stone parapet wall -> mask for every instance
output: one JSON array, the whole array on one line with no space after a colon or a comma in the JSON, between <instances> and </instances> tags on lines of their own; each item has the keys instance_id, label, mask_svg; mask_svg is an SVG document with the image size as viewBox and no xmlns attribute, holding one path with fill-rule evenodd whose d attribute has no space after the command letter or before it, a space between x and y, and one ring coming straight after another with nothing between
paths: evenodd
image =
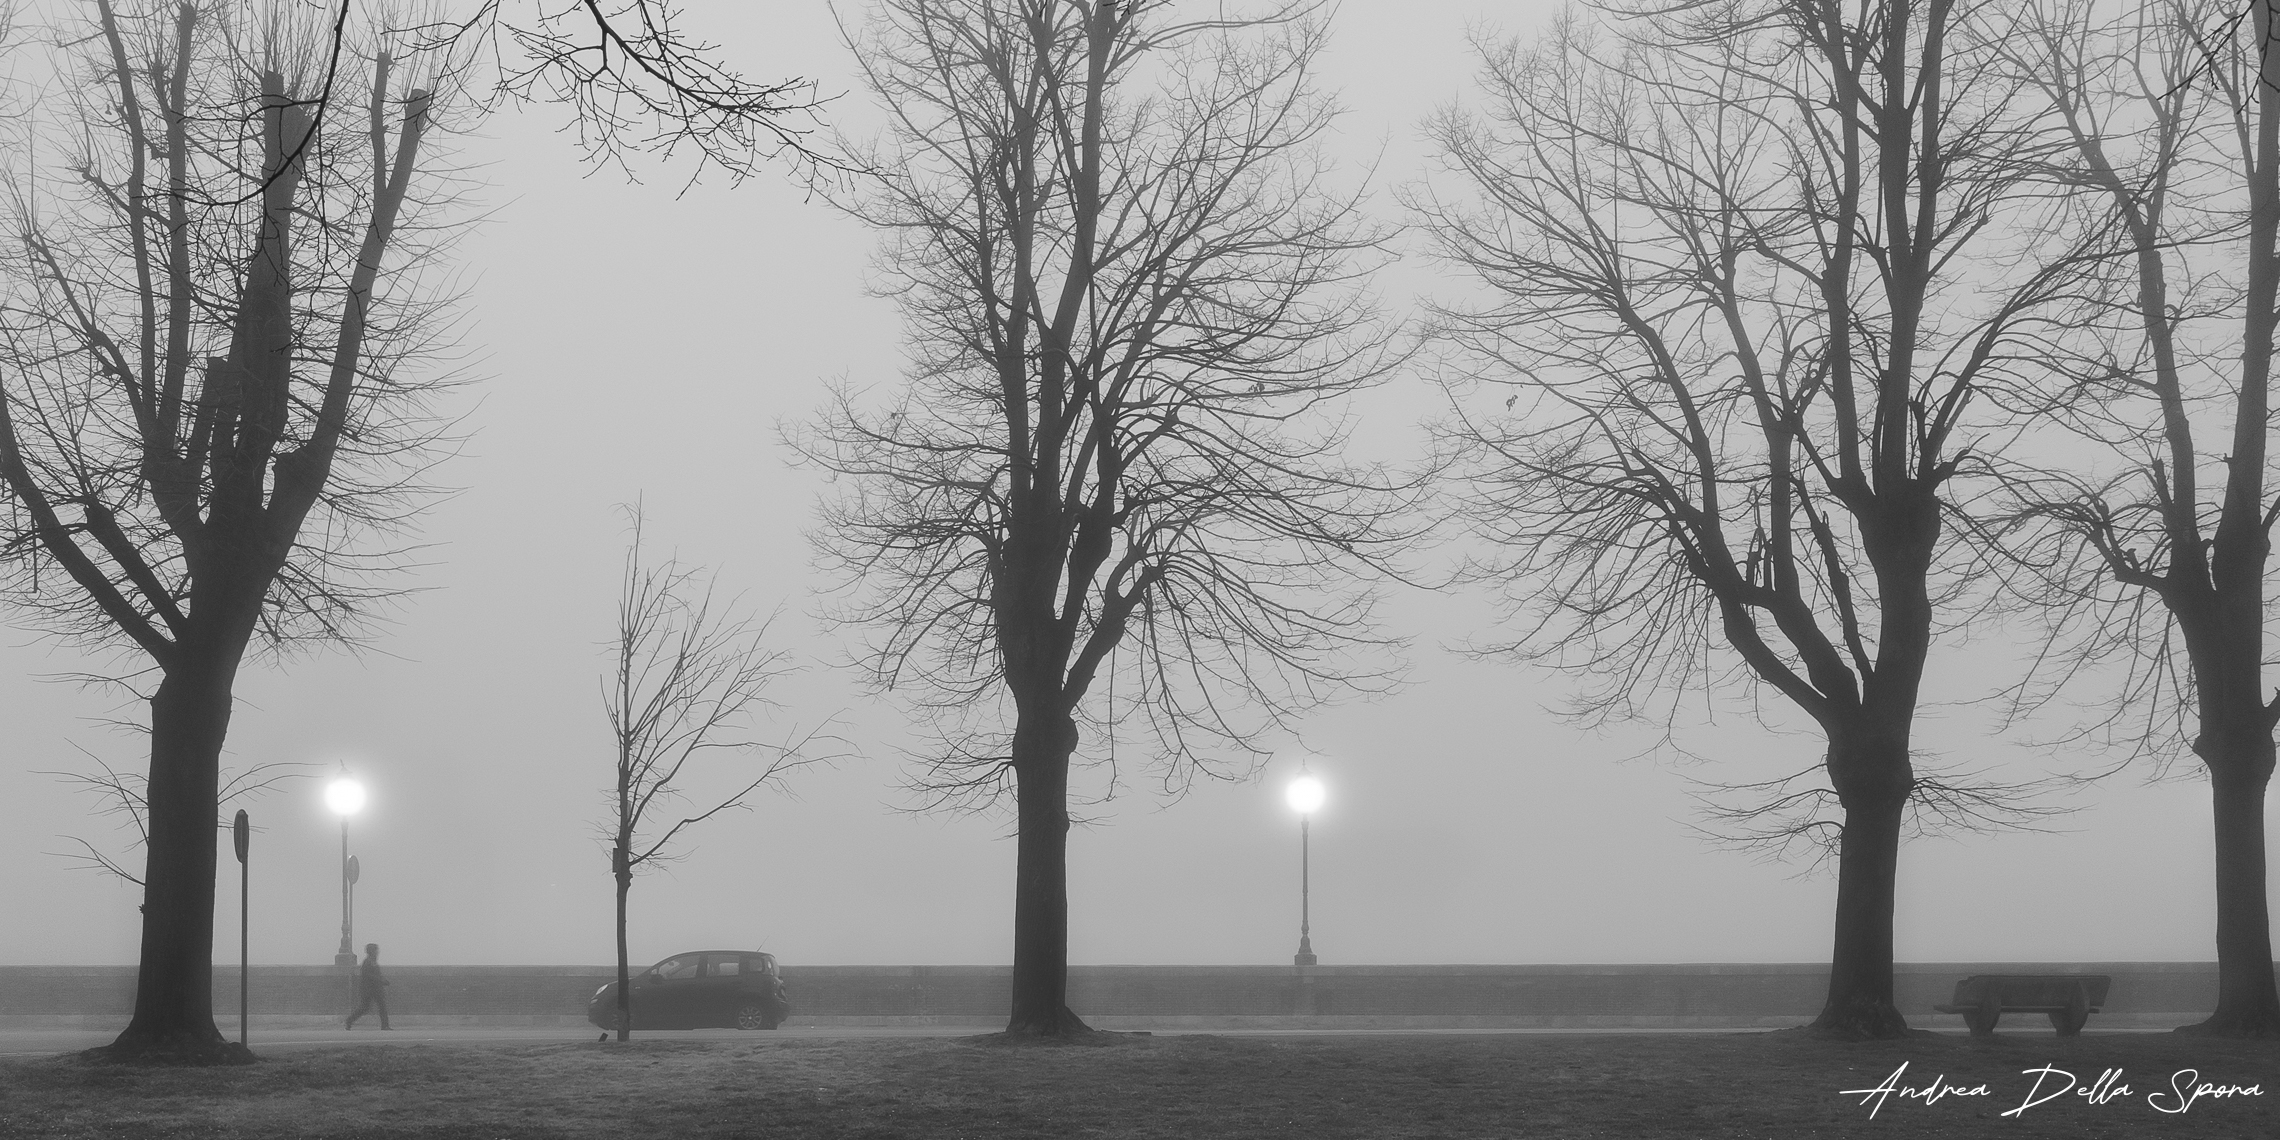
<instances>
[{"instance_id":1,"label":"stone parapet wall","mask_svg":"<svg viewBox=\"0 0 2280 1140\"><path fill-rule=\"evenodd\" d=\"M1219 1027L1309 1025L1364 1028L1531 1026L1593 1028L1782 1025L1809 1019L1820 1009L1827 967L1809 964L1685 964L1681 965L1383 966L1078 966L1070 971L1070 1005L1103 1026L1176 1025L1201 1018ZM798 1024L983 1024L1002 1019L1011 1001L1009 966L786 966L782 969ZM389 966L391 1015L464 1019L493 1023L579 1021L589 994L613 977L614 968L594 966ZM1934 1025L1950 1019L1931 1010L1951 997L1956 980L1977 973L2095 973L2114 977L2100 1025L2154 1024L2208 1010L2215 1000L2215 966L2208 963L1924 963L1899 966L1895 994L1904 1014ZM0 1018L46 1020L124 1015L132 1009L134 968L0 966ZM350 1002L353 969L333 966L255 966L251 1013L324 1017ZM233 1017L238 1005L238 970L216 969L214 1003L218 1017Z\"/></svg>"}]
</instances>

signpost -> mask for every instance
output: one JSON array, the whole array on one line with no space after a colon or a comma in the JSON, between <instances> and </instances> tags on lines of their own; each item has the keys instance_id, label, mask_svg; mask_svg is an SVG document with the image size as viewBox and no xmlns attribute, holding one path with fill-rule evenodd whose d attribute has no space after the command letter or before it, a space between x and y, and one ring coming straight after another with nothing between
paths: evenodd
<instances>
[{"instance_id":1,"label":"signpost","mask_svg":"<svg viewBox=\"0 0 2280 1140\"><path fill-rule=\"evenodd\" d=\"M232 827L235 855L241 866L241 976L240 999L240 1047L248 1046L249 972L249 864L248 860L250 827L248 813L242 809L236 812Z\"/></svg>"}]
</instances>

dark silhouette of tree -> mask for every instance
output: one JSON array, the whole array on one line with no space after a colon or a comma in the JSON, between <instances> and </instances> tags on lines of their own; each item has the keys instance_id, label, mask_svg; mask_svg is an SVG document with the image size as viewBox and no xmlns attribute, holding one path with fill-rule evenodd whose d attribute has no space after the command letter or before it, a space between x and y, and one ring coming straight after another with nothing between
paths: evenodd
<instances>
[{"instance_id":1,"label":"dark silhouette of tree","mask_svg":"<svg viewBox=\"0 0 2280 1140\"><path fill-rule=\"evenodd\" d=\"M739 735L757 707L771 706L764 694L769 684L792 670L785 653L764 647L768 622L715 610L712 581L672 560L650 566L642 558L643 516L639 507L631 508L632 532L621 581L612 675L605 681L603 703L612 731L617 761L604 832L616 887L617 1041L629 1039L632 1022L632 992L628 943L628 897L635 873L673 858L669 845L686 828L727 810L745 808L752 793L814 760L800 751L814 742L814 733L784 745L765 745ZM699 810L688 803L690 765L715 750L766 754L750 782ZM656 834L643 833L661 807L668 815L685 807L690 811Z\"/></svg>"},{"instance_id":2,"label":"dark silhouette of tree","mask_svg":"<svg viewBox=\"0 0 2280 1140\"><path fill-rule=\"evenodd\" d=\"M393 55L384 29L346 28L328 11L243 4L164 4L136 11L93 0L89 33L73 36L85 81L50 95L66 111L44 179L16 185L0 363L0 479L12 504L11 594L56 633L147 660L150 755L142 936L134 1018L108 1051L123 1058L246 1059L213 1025L210 988L219 766L237 673L250 647L329 641L349 635L384 590L374 577L399 560L367 539L394 531L421 502L419 479L440 429L424 405L436 384L411 365L439 331L436 295L412 273L443 231L425 173L434 113L421 58Z\"/></svg>"},{"instance_id":3,"label":"dark silhouette of tree","mask_svg":"<svg viewBox=\"0 0 2280 1140\"><path fill-rule=\"evenodd\" d=\"M2129 660L2122 698L2084 728L2084 736L2121 729L2142 752L2188 743L2212 782L2219 989L2212 1017L2186 1031L2260 1037L2280 1035L2269 920L2265 817L2280 699L2267 699L2261 674L2272 616L2266 597L2271 527L2280 513L2269 452L2276 299L2280 291L2280 58L2272 44L2280 29L2273 0L2164 0L2105 9L2065 2L2038 4L2009 58L2050 112L2050 178L2079 208L2055 217L2064 239L2089 242L2107 258L2082 273L2065 323L2073 333L2043 359L2057 370L2056 396L2030 410L2070 433L2074 442L2043 449L2078 461L2015 474L2024 561L2046 571L2035 602L2052 613L2057 645L2042 660L2064 665L2038 697L2046 700L2086 662Z\"/></svg>"},{"instance_id":4,"label":"dark silhouette of tree","mask_svg":"<svg viewBox=\"0 0 2280 1140\"><path fill-rule=\"evenodd\" d=\"M941 742L918 781L941 804L975 807L1014 798L1017 856L1011 1035L1062 1037L1087 1031L1067 1005L1067 832L1083 723L1110 740L1080 760L1114 765L1114 725L1136 710L1147 720L1167 783L1254 768L1258 735L1288 711L1373 679L1368 597L1341 571L1394 541L1393 498L1375 472L1339 463L1345 425L1324 414L1390 366L1353 263L1377 244L1350 199L1323 190L1330 172L1313 149L1333 115L1310 81L1323 30L1299 8L1263 20L1178 22L1165 2L888 0L854 42L867 82L891 115L884 141L843 161L861 173L839 203L886 235L881 288L902 303L911 360L906 389L879 407L845 391L814 433L794 442L846 489L826 506L819 542L852 590L844 618L879 631L859 659L883 688L921 690Z\"/></svg>"},{"instance_id":5,"label":"dark silhouette of tree","mask_svg":"<svg viewBox=\"0 0 2280 1140\"><path fill-rule=\"evenodd\" d=\"M1533 618L1507 648L1595 679L1580 696L1588 716L1653 715L1655 698L1727 683L1773 691L1812 720L1827 740L1819 762L1785 780L1735 789L1763 798L1729 816L1747 838L1776 844L1814 838L1835 850L1838 884L1829 994L1814 1026L1837 1035L1888 1037L1907 1031L1893 998L1893 911L1899 847L1912 827L2005 821L2011 788L1918 770L1910 741L1922 683L1941 622L1963 615L1976 573L1945 531L1968 491L1970 414L2032 332L2021 319L2063 276L2034 263L2016 216L2024 193L2009 83L1988 70L1991 6L1936 0L1876 0L1858 5L1763 0L1562 23L1535 49L1483 43L1485 113L1445 112L1432 125L1441 152L1470 201L1414 195L1443 252L1489 287L1485 303L1438 314L1468 380L1452 384L1450 435L1472 477L1464 511L1492 547L1476 569Z\"/></svg>"}]
</instances>

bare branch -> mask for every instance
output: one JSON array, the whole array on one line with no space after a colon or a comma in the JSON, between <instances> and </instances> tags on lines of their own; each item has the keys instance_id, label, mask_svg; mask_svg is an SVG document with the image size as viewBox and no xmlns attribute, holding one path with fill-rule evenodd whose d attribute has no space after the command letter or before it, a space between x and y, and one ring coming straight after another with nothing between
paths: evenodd
<instances>
[{"instance_id":1,"label":"bare branch","mask_svg":"<svg viewBox=\"0 0 2280 1140\"><path fill-rule=\"evenodd\" d=\"M772 162L783 161L796 168L835 169L837 162L809 144L824 101L812 81L798 78L752 81L725 60L721 46L686 30L682 10L667 0L484 0L467 19L433 23L420 28L415 42L423 49L489 56L498 74L496 93L517 102L550 101L570 107L580 144L591 160L614 165L631 177L630 155L646 152L666 157L688 149L699 155L697 175L709 164L740 181Z\"/></svg>"}]
</instances>

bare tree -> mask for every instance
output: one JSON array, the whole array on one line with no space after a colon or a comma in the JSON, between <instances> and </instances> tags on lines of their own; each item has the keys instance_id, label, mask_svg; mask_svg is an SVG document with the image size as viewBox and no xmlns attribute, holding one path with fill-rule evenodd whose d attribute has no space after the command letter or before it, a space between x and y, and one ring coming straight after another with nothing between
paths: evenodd
<instances>
[{"instance_id":1,"label":"bare tree","mask_svg":"<svg viewBox=\"0 0 2280 1140\"><path fill-rule=\"evenodd\" d=\"M1323 33L1306 8L1282 8L1264 20L1178 22L1161 0L887 0L855 43L866 81L892 117L885 141L847 161L864 174L846 208L887 235L879 269L908 322L909 386L879 407L844 391L813 436L794 441L848 489L826 507L819 542L850 584L845 618L879 631L859 659L883 688L919 688L941 742L918 781L942 803L974 807L1014 799L1017 857L1011 1034L1059 1037L1086 1031L1067 1003L1067 837L1081 722L1109 740L1081 759L1113 765L1115 724L1137 710L1154 734L1165 781L1253 770L1260 733L1289 711L1383 675L1370 661L1369 599L1342 571L1396 539L1386 485L1374 472L1338 463L1345 425L1324 415L1390 366L1353 263L1377 244L1351 199L1326 193L1330 172L1313 147L1333 115L1310 81Z\"/></svg>"},{"instance_id":2,"label":"bare tree","mask_svg":"<svg viewBox=\"0 0 2280 1140\"><path fill-rule=\"evenodd\" d=\"M1880 1038L1907 1030L1893 999L1893 908L1900 842L1914 825L2004 819L2003 786L1918 771L1911 733L1936 634L1969 601L1975 571L1944 533L1970 492L1970 412L2034 334L2023 319L2062 276L2022 255L2022 167L2007 83L1986 68L1994 6L1938 0L1876 0L1853 7L1796 0L1757 0L1562 23L1536 48L1482 43L1485 113L1445 112L1431 130L1466 198L1416 197L1444 253L1489 287L1483 305L1439 313L1468 382L1453 382L1450 432L1473 476L1464 511L1492 546L1477 568L1531 618L1507 648L1594 678L1580 698L1588 716L1676 715L1655 702L1716 687L1769 688L1819 727L1827 751L1796 776L1736 790L1765 797L1730 820L1770 844L1817 838L1836 851L1838 887L1829 991L1817 1029Z\"/></svg>"},{"instance_id":3,"label":"bare tree","mask_svg":"<svg viewBox=\"0 0 2280 1140\"><path fill-rule=\"evenodd\" d=\"M434 288L413 272L440 239L427 164L434 113L421 58L395 55L384 31L300 5L166 3L139 10L92 0L89 31L66 34L84 82L67 84L48 105L64 111L42 179L17 171L7 224L14 245L0 347L0 478L12 507L10 593L56 633L147 661L150 749L144 912L134 1019L109 1050L116 1055L246 1059L213 1025L210 988L219 767L237 674L250 646L322 642L347 637L385 591L373 576L400 561L383 540L421 503L419 479L441 428L425 407L437 383L412 366L442 330ZM343 113L358 87L365 113Z\"/></svg>"},{"instance_id":4,"label":"bare tree","mask_svg":"<svg viewBox=\"0 0 2280 1140\"><path fill-rule=\"evenodd\" d=\"M2075 462L2015 473L2025 560L2045 572L2036 602L2051 610L2058 644L2042 659L2063 664L2045 698L2086 662L2127 660L2122 696L2089 729L2121 732L2137 750L2161 754L2187 743L2213 785L2219 991L2213 1015L2189 1031L2240 1036L2280 1036L2269 917L2265 817L2280 699L2267 699L2261 672L2274 618L2266 595L2272 525L2280 513L2269 446L2276 307L2280 285L2280 62L2274 0L2153 0L2116 6L2056 1L2035 4L2009 59L2045 101L2058 147L2048 173L2082 208L2056 218L2062 240L2088 243L2107 257L2081 274L2061 349L2045 355L2059 381L2033 412L2070 433L2077 445L2044 448Z\"/></svg>"},{"instance_id":5,"label":"bare tree","mask_svg":"<svg viewBox=\"0 0 2280 1140\"><path fill-rule=\"evenodd\" d=\"M617 754L606 834L616 888L617 1041L630 1038L633 1005L628 944L628 897L635 873L673 858L671 843L686 828L727 810L747 808L749 796L767 784L779 786L791 771L816 759L801 752L816 739L814 733L782 745L766 745L741 736L753 711L771 705L764 695L769 684L792 670L785 653L765 648L768 622L715 610L712 580L671 560L655 566L642 561L643 517L639 506L631 508L632 532L621 583L612 675L606 680L603 701ZM749 782L699 810L688 801L690 763L713 751L758 752L766 755ZM656 832L644 828L686 807L690 812Z\"/></svg>"}]
</instances>

